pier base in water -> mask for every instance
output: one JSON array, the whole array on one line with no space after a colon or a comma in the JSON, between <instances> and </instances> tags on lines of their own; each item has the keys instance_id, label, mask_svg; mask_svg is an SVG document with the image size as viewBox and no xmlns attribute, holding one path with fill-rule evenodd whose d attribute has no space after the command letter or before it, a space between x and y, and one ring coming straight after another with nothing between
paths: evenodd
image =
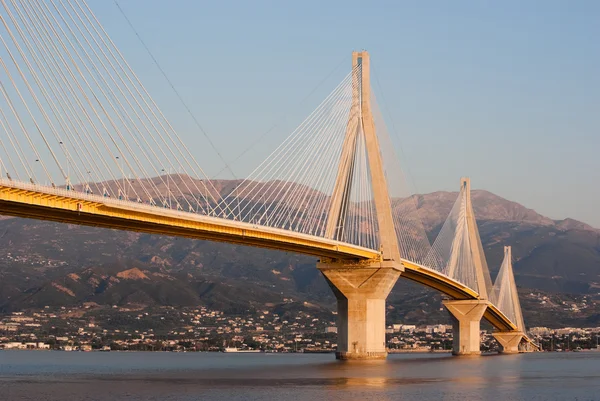
<instances>
[{"instance_id":1,"label":"pier base in water","mask_svg":"<svg viewBox=\"0 0 600 401\"><path fill-rule=\"evenodd\" d=\"M524 337L524 333L519 331L511 332L494 332L493 336L496 340L500 348L499 352L505 354L512 354L519 353L519 346Z\"/></svg>"},{"instance_id":2,"label":"pier base in water","mask_svg":"<svg viewBox=\"0 0 600 401\"><path fill-rule=\"evenodd\" d=\"M480 355L480 323L488 305L488 301L482 300L446 300L442 303L451 316L453 329L453 355Z\"/></svg>"},{"instance_id":3,"label":"pier base in water","mask_svg":"<svg viewBox=\"0 0 600 401\"><path fill-rule=\"evenodd\" d=\"M387 355L385 332L385 300L401 273L401 267L349 267L342 264L328 263L319 263L318 267L336 296L338 316L337 322L338 338L336 358L342 360L362 360L385 359Z\"/></svg>"}]
</instances>

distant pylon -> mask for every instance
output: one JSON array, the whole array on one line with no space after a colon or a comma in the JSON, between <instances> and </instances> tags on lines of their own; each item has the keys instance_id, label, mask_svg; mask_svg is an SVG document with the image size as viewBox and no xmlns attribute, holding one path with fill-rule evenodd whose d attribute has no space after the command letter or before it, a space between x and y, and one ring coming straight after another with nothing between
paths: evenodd
<instances>
[{"instance_id":1,"label":"distant pylon","mask_svg":"<svg viewBox=\"0 0 600 401\"><path fill-rule=\"evenodd\" d=\"M471 200L470 178L462 177L461 182L458 217L456 222L455 235L453 239L450 256L447 268L447 275L464 284L475 287L474 289L479 293L479 298L483 300L487 300L492 287L491 279L475 217Z\"/></svg>"},{"instance_id":2,"label":"distant pylon","mask_svg":"<svg viewBox=\"0 0 600 401\"><path fill-rule=\"evenodd\" d=\"M504 246L504 259L493 287L491 298L492 301L498 308L502 312L516 325L519 331L525 333L525 326L513 272L511 246Z\"/></svg>"}]
</instances>

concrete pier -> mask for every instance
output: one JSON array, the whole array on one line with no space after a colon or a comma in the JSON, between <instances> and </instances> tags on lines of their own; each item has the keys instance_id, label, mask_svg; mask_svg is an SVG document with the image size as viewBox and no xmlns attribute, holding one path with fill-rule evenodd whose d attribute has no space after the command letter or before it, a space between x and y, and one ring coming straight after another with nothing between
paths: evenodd
<instances>
[{"instance_id":1,"label":"concrete pier","mask_svg":"<svg viewBox=\"0 0 600 401\"><path fill-rule=\"evenodd\" d=\"M511 331L509 332L494 332L493 336L498 343L500 348L499 352L505 354L510 354L519 353L519 345L525 336L524 332L516 331Z\"/></svg>"},{"instance_id":2,"label":"concrete pier","mask_svg":"<svg viewBox=\"0 0 600 401\"><path fill-rule=\"evenodd\" d=\"M446 300L442 303L451 316L453 329L453 355L478 355L481 353L480 348L480 323L490 301L484 300Z\"/></svg>"},{"instance_id":3,"label":"concrete pier","mask_svg":"<svg viewBox=\"0 0 600 401\"><path fill-rule=\"evenodd\" d=\"M385 300L401 273L401 266L393 267L363 267L347 266L340 264L319 263L318 267L326 279L337 299L338 323L337 321L338 333L336 359L348 360L385 359L387 355L385 333Z\"/></svg>"}]
</instances>

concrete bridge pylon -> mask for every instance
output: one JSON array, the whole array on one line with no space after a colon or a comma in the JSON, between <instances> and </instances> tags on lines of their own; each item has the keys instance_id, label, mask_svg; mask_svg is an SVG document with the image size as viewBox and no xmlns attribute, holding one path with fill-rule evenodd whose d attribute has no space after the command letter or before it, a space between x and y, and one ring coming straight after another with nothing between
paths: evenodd
<instances>
[{"instance_id":1,"label":"concrete bridge pylon","mask_svg":"<svg viewBox=\"0 0 600 401\"><path fill-rule=\"evenodd\" d=\"M504 246L504 259L493 287L491 295L493 301L500 309L516 326L516 330L508 331L497 331L492 334L498 343L500 353L509 354L521 352L520 346L522 342L526 337L526 330L519 299L512 266L512 248L509 246Z\"/></svg>"},{"instance_id":2,"label":"concrete bridge pylon","mask_svg":"<svg viewBox=\"0 0 600 401\"><path fill-rule=\"evenodd\" d=\"M475 217L471 199L470 178L462 177L460 184L460 207L457 224L457 229L452 245L451 255L448 264L448 276L453 277L460 276L461 280L470 283L479 295L479 299L473 300L446 300L442 303L451 316L453 327L453 355L480 355L480 322L489 304L489 295L492 289L491 279Z\"/></svg>"},{"instance_id":3,"label":"concrete bridge pylon","mask_svg":"<svg viewBox=\"0 0 600 401\"><path fill-rule=\"evenodd\" d=\"M400 252L393 220L390 198L371 106L370 65L369 54L365 51L353 52L352 65L355 76L352 87L352 104L349 114L346 134L338 166L338 171L327 222L326 236L333 239L344 227L344 218L349 210L353 183L353 170L357 162L356 144L360 140L364 141L365 145L381 252L380 259L363 262L322 258L318 266L336 296L338 305L338 350L335 356L339 359L384 359L387 355L385 337L385 300L404 268L400 261Z\"/></svg>"}]
</instances>

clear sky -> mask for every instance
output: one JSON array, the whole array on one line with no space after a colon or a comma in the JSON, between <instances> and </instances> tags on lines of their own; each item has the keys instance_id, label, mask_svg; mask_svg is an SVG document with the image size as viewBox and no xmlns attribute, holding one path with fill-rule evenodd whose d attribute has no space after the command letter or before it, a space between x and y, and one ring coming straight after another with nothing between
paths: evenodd
<instances>
[{"instance_id":1,"label":"clear sky","mask_svg":"<svg viewBox=\"0 0 600 401\"><path fill-rule=\"evenodd\" d=\"M119 0L119 3L215 145L230 164L237 178L246 176L307 116L350 70L352 50L367 49L371 54L374 81L381 87L390 130L402 152L402 166L419 193L457 189L460 176L471 176L473 188L483 188L556 219L573 217L600 228L600 1L568 1L283 1ZM154 65L112 0L89 0L89 4L191 148L209 175L216 175L224 166ZM243 157L234 161L239 154L250 148Z\"/></svg>"}]
</instances>

